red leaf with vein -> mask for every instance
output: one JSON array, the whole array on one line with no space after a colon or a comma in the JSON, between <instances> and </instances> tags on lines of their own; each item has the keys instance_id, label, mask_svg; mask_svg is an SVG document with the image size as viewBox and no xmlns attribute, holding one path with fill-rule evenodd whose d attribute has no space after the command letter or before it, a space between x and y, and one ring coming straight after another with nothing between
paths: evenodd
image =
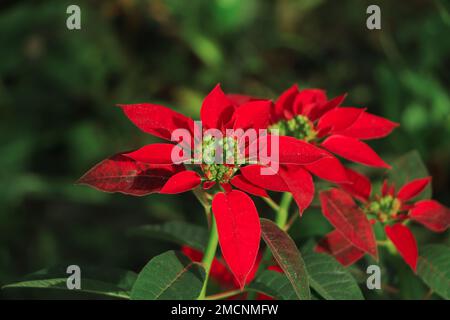
<instances>
[{"instance_id":1,"label":"red leaf with vein","mask_svg":"<svg viewBox=\"0 0 450 320\"><path fill-rule=\"evenodd\" d=\"M390 134L393 130L398 124L387 119L365 112L351 125L351 126L339 132L342 135L364 140L380 138L384 137Z\"/></svg>"},{"instance_id":2,"label":"red leaf with vein","mask_svg":"<svg viewBox=\"0 0 450 320\"><path fill-rule=\"evenodd\" d=\"M420 194L426 187L430 182L431 181L431 177L428 177L424 178L416 179L404 185L399 191L397 195L398 198L403 201L406 201Z\"/></svg>"},{"instance_id":3,"label":"red leaf with vein","mask_svg":"<svg viewBox=\"0 0 450 320\"><path fill-rule=\"evenodd\" d=\"M311 174L301 166L295 165L288 165L280 167L279 173L280 177L284 180L290 191L299 208L300 217L302 215L304 210L310 205L314 197L314 185L313 180Z\"/></svg>"},{"instance_id":4,"label":"red leaf with vein","mask_svg":"<svg viewBox=\"0 0 450 320\"><path fill-rule=\"evenodd\" d=\"M295 243L290 236L273 222L267 219L261 219L261 224L262 236L265 242L270 249L273 256L281 268L291 284L297 296L301 300L309 300L311 296L309 286L309 282L305 264L301 255Z\"/></svg>"},{"instance_id":5,"label":"red leaf with vein","mask_svg":"<svg viewBox=\"0 0 450 320\"><path fill-rule=\"evenodd\" d=\"M260 165L249 165L241 168L240 167L240 171L247 180L260 187L268 190L280 192L284 192L289 191L289 188L281 177L271 169ZM261 175L261 169L264 168L267 170L271 170L273 174L269 175Z\"/></svg>"},{"instance_id":6,"label":"red leaf with vein","mask_svg":"<svg viewBox=\"0 0 450 320\"><path fill-rule=\"evenodd\" d=\"M179 129L187 129L192 135L193 133L194 124L193 120L164 106L146 103L140 103L142 104L119 105L122 109L127 117L140 129L145 132L167 140L171 140L171 135L174 130Z\"/></svg>"},{"instance_id":7,"label":"red leaf with vein","mask_svg":"<svg viewBox=\"0 0 450 320\"><path fill-rule=\"evenodd\" d=\"M433 200L421 200L423 201L418 201L410 211L409 216L412 220L416 221L422 224L429 229L436 232L442 232L448 229L450 225L450 209L444 206L438 202Z\"/></svg>"},{"instance_id":8,"label":"red leaf with vein","mask_svg":"<svg viewBox=\"0 0 450 320\"><path fill-rule=\"evenodd\" d=\"M311 164L321 159L329 157L328 154L319 148L307 142L288 136L273 136L269 135L258 138L258 147L259 157L261 161L267 161L263 163L270 163L271 160L276 161L277 158L275 153L277 149L272 146L272 142L278 143L278 162L282 164Z\"/></svg>"},{"instance_id":9,"label":"red leaf with vein","mask_svg":"<svg viewBox=\"0 0 450 320\"><path fill-rule=\"evenodd\" d=\"M372 228L372 226L363 211L357 207L350 195L338 189L331 189L331 190L320 192L320 198L323 214L334 227L349 241L358 248L370 254L377 260L377 249L375 237Z\"/></svg>"},{"instance_id":10,"label":"red leaf with vein","mask_svg":"<svg viewBox=\"0 0 450 320\"><path fill-rule=\"evenodd\" d=\"M367 165L377 167L390 168L390 166L383 161L376 153L376 152L363 142L351 137L347 137L340 135L331 135L320 145L332 152L348 160Z\"/></svg>"},{"instance_id":11,"label":"red leaf with vein","mask_svg":"<svg viewBox=\"0 0 450 320\"><path fill-rule=\"evenodd\" d=\"M99 163L79 179L78 183L88 185L102 191L109 192L118 192L138 196L159 192L168 180L175 174L184 170L184 167L179 165L169 165L147 164L135 161L122 155L115 155Z\"/></svg>"},{"instance_id":12,"label":"red leaf with vein","mask_svg":"<svg viewBox=\"0 0 450 320\"><path fill-rule=\"evenodd\" d=\"M339 231L335 230L326 235L325 237L320 240L315 249L316 252L323 253L327 253L335 257L335 259L345 266L348 266L354 263L360 259L364 256L364 252L351 244Z\"/></svg>"},{"instance_id":13,"label":"red leaf with vein","mask_svg":"<svg viewBox=\"0 0 450 320\"><path fill-rule=\"evenodd\" d=\"M166 164L181 163L186 160L190 159L190 152L185 152L188 154L183 158L182 148L176 145L160 143L155 144L147 145L137 150L124 154L126 156L135 160L135 161L154 164Z\"/></svg>"},{"instance_id":14,"label":"red leaf with vein","mask_svg":"<svg viewBox=\"0 0 450 320\"><path fill-rule=\"evenodd\" d=\"M235 107L233 103L224 93L221 88L219 83L205 98L202 104L200 115L202 123L205 129L211 128L215 128L221 130L223 127L223 125L230 121L234 111Z\"/></svg>"},{"instance_id":15,"label":"red leaf with vein","mask_svg":"<svg viewBox=\"0 0 450 320\"><path fill-rule=\"evenodd\" d=\"M329 157L321 159L311 164L305 165L305 168L315 175L322 179L337 183L349 182L348 180L345 168L337 158L330 154L329 153Z\"/></svg>"},{"instance_id":16,"label":"red leaf with vein","mask_svg":"<svg viewBox=\"0 0 450 320\"><path fill-rule=\"evenodd\" d=\"M264 189L257 186L248 180L242 175L236 175L231 179L231 184L235 187L250 194L257 196L265 197L269 197L267 193Z\"/></svg>"},{"instance_id":17,"label":"red leaf with vein","mask_svg":"<svg viewBox=\"0 0 450 320\"><path fill-rule=\"evenodd\" d=\"M239 284L243 288L255 262L258 252L261 234L259 217L255 205L249 196L239 190L234 190L228 193L217 193L212 202L212 210L216 220L220 246L224 258Z\"/></svg>"},{"instance_id":18,"label":"red leaf with vein","mask_svg":"<svg viewBox=\"0 0 450 320\"><path fill-rule=\"evenodd\" d=\"M340 184L341 188L363 202L367 202L369 197L371 193L371 184L369 179L363 175L351 169L345 168L348 179L351 183L344 183Z\"/></svg>"},{"instance_id":19,"label":"red leaf with vein","mask_svg":"<svg viewBox=\"0 0 450 320\"><path fill-rule=\"evenodd\" d=\"M408 228L402 224L399 223L392 226L387 225L385 228L386 234L395 246L407 264L415 271L417 266L418 252L417 244L414 236Z\"/></svg>"},{"instance_id":20,"label":"red leaf with vein","mask_svg":"<svg viewBox=\"0 0 450 320\"><path fill-rule=\"evenodd\" d=\"M201 182L201 177L196 172L192 171L182 171L172 176L161 189L159 193L168 194L175 194L185 192L193 189L198 186Z\"/></svg>"}]
</instances>

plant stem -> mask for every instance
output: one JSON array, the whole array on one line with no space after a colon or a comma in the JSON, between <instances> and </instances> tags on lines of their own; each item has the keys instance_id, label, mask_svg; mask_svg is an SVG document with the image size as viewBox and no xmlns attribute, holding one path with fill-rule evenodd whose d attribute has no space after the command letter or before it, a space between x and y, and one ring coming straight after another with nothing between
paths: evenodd
<instances>
[{"instance_id":1,"label":"plant stem","mask_svg":"<svg viewBox=\"0 0 450 320\"><path fill-rule=\"evenodd\" d=\"M215 220L213 215L211 215L211 223L210 234L208 244L203 257L202 262L205 269L206 274L204 283L200 295L198 299L201 300L205 299L208 282L212 263L215 256L218 244L218 236L216 224Z\"/></svg>"},{"instance_id":2,"label":"plant stem","mask_svg":"<svg viewBox=\"0 0 450 320\"><path fill-rule=\"evenodd\" d=\"M235 290L234 290L223 292L205 297L205 300L219 300L228 298L244 292L239 289Z\"/></svg>"},{"instance_id":3,"label":"plant stem","mask_svg":"<svg viewBox=\"0 0 450 320\"><path fill-rule=\"evenodd\" d=\"M278 204L277 204L270 198L262 197L262 198L274 211L278 212L280 208L279 208Z\"/></svg>"},{"instance_id":4,"label":"plant stem","mask_svg":"<svg viewBox=\"0 0 450 320\"><path fill-rule=\"evenodd\" d=\"M290 193L284 193L282 197L275 221L276 224L283 230L285 226L288 219L289 209L292 199L292 194Z\"/></svg>"}]
</instances>

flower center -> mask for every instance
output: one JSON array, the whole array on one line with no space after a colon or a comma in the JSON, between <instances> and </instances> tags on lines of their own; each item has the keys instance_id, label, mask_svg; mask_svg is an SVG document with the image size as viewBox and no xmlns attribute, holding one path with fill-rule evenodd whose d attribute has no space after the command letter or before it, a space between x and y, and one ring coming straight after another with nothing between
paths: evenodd
<instances>
[{"instance_id":1,"label":"flower center","mask_svg":"<svg viewBox=\"0 0 450 320\"><path fill-rule=\"evenodd\" d=\"M230 180L239 168L239 154L238 143L234 137L217 138L213 136L206 136L203 140L201 153L202 159L201 167L207 179L211 181L215 181L221 183L228 183Z\"/></svg>"},{"instance_id":2,"label":"flower center","mask_svg":"<svg viewBox=\"0 0 450 320\"><path fill-rule=\"evenodd\" d=\"M397 214L400 209L401 205L401 204L400 200L390 195L386 195L388 196L383 197L376 201L371 202L368 207L368 212L380 216L384 220Z\"/></svg>"},{"instance_id":3,"label":"flower center","mask_svg":"<svg viewBox=\"0 0 450 320\"><path fill-rule=\"evenodd\" d=\"M315 131L313 123L306 116L302 115L298 115L293 118L289 120L282 120L274 124L269 127L269 131L273 132L274 129L277 129L280 136L291 136L308 142L315 139L318 133Z\"/></svg>"},{"instance_id":4,"label":"flower center","mask_svg":"<svg viewBox=\"0 0 450 320\"><path fill-rule=\"evenodd\" d=\"M239 168L240 167L227 165L217 164L210 164L212 165L203 164L201 167L207 179L211 181L216 181L220 183L227 183L230 181L234 174Z\"/></svg>"}]
</instances>

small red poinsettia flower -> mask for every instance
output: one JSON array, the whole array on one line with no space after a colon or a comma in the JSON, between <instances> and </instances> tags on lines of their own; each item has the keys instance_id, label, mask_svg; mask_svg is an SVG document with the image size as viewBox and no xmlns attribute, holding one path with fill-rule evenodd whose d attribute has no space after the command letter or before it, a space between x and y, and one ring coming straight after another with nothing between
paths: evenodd
<instances>
[{"instance_id":1,"label":"small red poinsettia flower","mask_svg":"<svg viewBox=\"0 0 450 320\"><path fill-rule=\"evenodd\" d=\"M316 247L317 251L331 254L344 265L349 265L357 261L366 253L376 256L376 241L371 225L377 221L383 224L386 235L409 266L416 272L418 253L417 244L413 234L404 223L409 220L415 221L436 232L443 232L450 226L450 210L435 200L421 200L414 203L413 198L419 195L431 181L431 177L427 177L413 180L403 186L396 193L394 185L390 185L385 181L379 194L371 196L372 187L368 178L363 175L347 168L347 173L353 184L342 184L340 189L331 189L320 194L322 209L325 216L336 229L324 237ZM353 198L358 199L359 205L355 202Z\"/></svg>"},{"instance_id":2,"label":"small red poinsettia flower","mask_svg":"<svg viewBox=\"0 0 450 320\"><path fill-rule=\"evenodd\" d=\"M82 177L79 182L107 192L119 192L131 195L140 196L153 193L174 194L191 190L201 185L206 191L219 184L223 190L214 194L212 201L212 210L216 221L222 255L242 288L256 260L260 240L260 227L258 213L252 200L246 193L267 198L266 191L248 180L240 172L248 163L228 161L218 163L200 158L199 163L196 154L214 154L210 151L220 145L223 151L231 151L231 161L242 154L246 155L246 146L257 142L259 138L252 137L254 141L247 141L245 136L228 136L227 130L265 129L269 124L270 101L241 99L237 96L227 97L218 84L204 99L200 113L201 123L199 124L187 117L164 106L146 103L126 105L120 105L124 113L138 128L147 133L172 142L151 144L134 151L115 155L99 163ZM319 148L305 142L288 137L279 137L279 164L291 164L308 165L327 157ZM199 148L197 142L198 134L202 137ZM174 154L180 161L173 161ZM222 135L214 135L209 132L217 132Z\"/></svg>"},{"instance_id":3,"label":"small red poinsettia flower","mask_svg":"<svg viewBox=\"0 0 450 320\"><path fill-rule=\"evenodd\" d=\"M269 111L269 130L276 131L281 136L289 136L301 141L305 141L321 148L329 156L319 161L307 165L290 164L282 165L277 176L271 176L269 180L258 175L259 171L251 167L245 168L242 172L247 179L264 188L277 191L288 191L292 193L300 209L300 214L311 202L314 195L314 186L311 174L323 179L337 183L348 182L345 169L337 158L332 155L337 155L348 160L370 166L386 168L390 167L377 154L374 150L361 140L380 138L387 136L398 124L381 117L368 113L364 108L342 107L345 95L329 100L323 90L315 89L307 89L299 91L298 86L294 85L283 93L271 107Z\"/></svg>"}]
</instances>

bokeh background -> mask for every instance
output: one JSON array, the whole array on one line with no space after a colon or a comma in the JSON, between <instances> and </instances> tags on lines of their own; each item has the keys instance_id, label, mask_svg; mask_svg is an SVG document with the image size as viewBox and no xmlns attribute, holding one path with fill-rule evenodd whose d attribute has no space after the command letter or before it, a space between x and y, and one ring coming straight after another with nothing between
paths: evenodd
<instances>
[{"instance_id":1,"label":"bokeh background","mask_svg":"<svg viewBox=\"0 0 450 320\"><path fill-rule=\"evenodd\" d=\"M448 206L450 202L450 95L450 25L449 2L440 0L379 1L265 0L122 0L58 1L2 0L0 6L0 285L20 279L23 275L48 266L62 264L83 264L112 266L137 271L153 256L171 247L165 242L130 236L128 229L136 226L173 220L204 224L202 210L191 193L178 196L155 195L142 198L105 194L73 183L87 170L102 159L119 151L132 149L154 141L132 125L114 104L121 103L154 102L169 106L197 118L202 99L218 82L228 92L243 93L274 98L295 82L304 87L322 87L332 96L348 92L347 105L367 107L369 111L402 124L389 138L371 144L386 160L417 148L433 177L433 196ZM366 28L366 9L369 4L379 4L382 15L382 31L371 31ZM66 8L70 3L81 6L82 29L71 31L66 28ZM295 240L319 236L328 225L317 217L311 219ZM420 298L426 290L420 283L417 289L391 293L393 298ZM24 292L0 291L0 297L24 297ZM439 240L448 242L448 236L441 235Z\"/></svg>"}]
</instances>

